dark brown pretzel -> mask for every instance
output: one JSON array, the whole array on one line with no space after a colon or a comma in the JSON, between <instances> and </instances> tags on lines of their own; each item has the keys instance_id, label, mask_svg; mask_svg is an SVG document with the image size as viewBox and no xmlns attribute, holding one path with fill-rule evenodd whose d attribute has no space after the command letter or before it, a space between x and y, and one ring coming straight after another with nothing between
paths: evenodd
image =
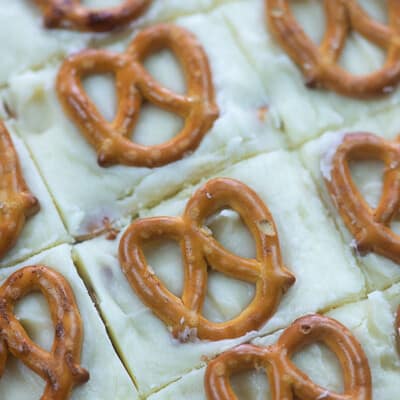
<instances>
[{"instance_id":1,"label":"dark brown pretzel","mask_svg":"<svg viewBox=\"0 0 400 400\"><path fill-rule=\"evenodd\" d=\"M295 281L294 276L284 267L281 257L277 231L271 214L258 195L241 182L229 179L215 179L210 181L195 193L189 201L182 218L163 217L138 220L129 227L121 239L119 252L121 266L131 286L142 300L172 331L174 336L185 342L192 335L205 340L218 340L238 337L259 328L269 319L276 309L282 296ZM218 271L236 279L256 284L256 293L252 302L238 317L223 323L214 323L206 319L201 313L206 293L208 265ZM185 281L182 299L172 294L162 283L147 264L142 248L145 243L159 237L170 238L179 242L182 250L185 269ZM226 207L230 207L240 214L255 239L257 251L256 259L243 258L229 252L216 241L208 230L204 228L204 221L215 212Z\"/></svg>"},{"instance_id":2,"label":"dark brown pretzel","mask_svg":"<svg viewBox=\"0 0 400 400\"><path fill-rule=\"evenodd\" d=\"M398 0L388 0L389 25L387 26L374 21L359 5L357 0L323 0L327 22L327 27L323 41L319 47L312 42L297 22L290 8L290 0L265 0L270 29L279 43L302 71L306 78L307 84L311 87L319 85L347 96L364 98L384 94L393 90L400 80L400 26L398 22L400 15L400 4ZM369 40L387 51L387 59L384 67L378 71L364 76L350 74L338 64L348 35L351 30L355 30Z\"/></svg>"},{"instance_id":3,"label":"dark brown pretzel","mask_svg":"<svg viewBox=\"0 0 400 400\"><path fill-rule=\"evenodd\" d=\"M81 5L81 0L33 0L41 10L44 16L46 27L51 28L73 29L81 31L104 32L110 31L128 24L134 20L144 12L152 0L122 0L119 6L103 9L89 9Z\"/></svg>"},{"instance_id":4,"label":"dark brown pretzel","mask_svg":"<svg viewBox=\"0 0 400 400\"><path fill-rule=\"evenodd\" d=\"M4 124L0 120L0 258L4 256L15 244L25 224L27 218L33 215L39 211L39 202L31 193L28 188L23 177L17 154L10 136Z\"/></svg>"},{"instance_id":5,"label":"dark brown pretzel","mask_svg":"<svg viewBox=\"0 0 400 400\"><path fill-rule=\"evenodd\" d=\"M31 370L47 382L42 400L68 400L73 387L89 380L89 373L80 367L80 356L82 344L83 332L82 324L78 308L75 301L73 293L68 283L62 275L44 266L38 265L24 268L11 275L0 288L0 378L4 373L9 352L15 357L19 359ZM34 291L41 291L48 303L55 330L54 341L50 352L45 351L31 340L14 314L14 306L22 298Z\"/></svg>"},{"instance_id":6,"label":"dark brown pretzel","mask_svg":"<svg viewBox=\"0 0 400 400\"><path fill-rule=\"evenodd\" d=\"M371 375L368 360L360 344L348 329L335 320L319 315L310 315L299 319L286 329L276 344L265 348L258 347L253 345L242 345L221 355L209 363L205 378L205 387L208 400L238 400L230 384L230 377L234 374L254 369L265 368L270 384L272 400L316 400L320 399L333 400L372 400L372 390ZM344 392L340 394L323 388L316 384L291 361L291 356L305 346L317 342L322 342L334 352L341 363L344 374Z\"/></svg>"},{"instance_id":7,"label":"dark brown pretzel","mask_svg":"<svg viewBox=\"0 0 400 400\"><path fill-rule=\"evenodd\" d=\"M400 144L396 142L391 142L369 133L347 134L333 156L330 177L326 177L325 181L333 201L337 208L347 228L355 238L358 250L362 253L374 252L390 259L400 264L400 236L393 232L390 225L400 210ZM348 162L356 160L381 160L385 164L384 183L381 199L376 209L372 209L370 205L363 198L352 179Z\"/></svg>"},{"instance_id":8,"label":"dark brown pretzel","mask_svg":"<svg viewBox=\"0 0 400 400\"><path fill-rule=\"evenodd\" d=\"M86 50L67 59L60 70L57 81L57 92L66 112L97 151L100 165L106 166L118 163L123 165L153 167L165 165L182 158L189 152L195 150L218 116L218 111L214 97L214 92L208 60L201 45L191 33L184 29L173 25L162 24L148 28L137 35L125 54L117 54L102 50ZM184 127L177 136L163 144L151 146L143 146L132 142L128 137L138 121L141 104L144 98L157 106L177 114L185 119ZM179 95L161 86L143 67L142 62L149 54L166 47L171 48L181 62L186 76L188 91L187 95ZM118 95L118 112L113 122L107 122L86 94L81 81L87 74L115 72Z\"/></svg>"}]
</instances>

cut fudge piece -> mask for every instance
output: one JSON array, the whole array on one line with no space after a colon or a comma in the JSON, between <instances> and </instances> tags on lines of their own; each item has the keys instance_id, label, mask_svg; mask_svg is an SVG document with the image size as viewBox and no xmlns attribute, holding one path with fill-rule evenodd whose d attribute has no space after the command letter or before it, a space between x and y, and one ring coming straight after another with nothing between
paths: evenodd
<instances>
[{"instance_id":1,"label":"cut fudge piece","mask_svg":"<svg viewBox=\"0 0 400 400\"><path fill-rule=\"evenodd\" d=\"M8 102L16 117L16 128L28 145L58 207L69 232L75 237L87 237L103 229L106 222L130 217L140 208L159 202L162 198L176 194L184 184L192 183L236 161L259 152L285 147L284 136L275 128L273 115L268 114L266 96L259 79L237 47L227 27L221 18L211 14L184 18L176 22L191 30L203 45L210 62L220 116L195 152L176 162L157 169L118 166L103 168L97 164L96 152L86 141L76 126L70 122L59 104L54 88L56 75L60 66L49 66L37 72L28 72L10 80ZM181 119L145 103L133 139L140 144L147 145L164 142L175 135L181 128ZM153 75L169 88L179 93L185 90L182 74L173 57L167 52L162 52L148 60L148 68ZM86 87L106 119L112 119L115 112L114 87L111 77L94 76L87 79ZM110 46L115 50L125 52L128 42ZM230 68L227 69L224 60L230 60Z\"/></svg>"},{"instance_id":2,"label":"cut fudge piece","mask_svg":"<svg viewBox=\"0 0 400 400\"><path fill-rule=\"evenodd\" d=\"M84 332L81 357L81 366L90 372L90 378L88 382L77 387L73 390L71 399L136 399L137 395L135 388L121 362L118 358L109 340L104 326L83 283L77 273L71 258L71 248L67 245L62 245L37 255L26 261L22 264L0 270L0 278L2 282L18 269L27 266L41 264L53 269L62 274L66 279L73 290L82 319ZM34 293L21 300L15 308L16 315L35 343L39 345L46 350L50 348L54 337L54 327L48 312L48 305L42 295ZM0 393L2 398L18 398L37 400L43 392L45 383L18 360L10 356L4 373L0 380Z\"/></svg>"},{"instance_id":3,"label":"cut fudge piece","mask_svg":"<svg viewBox=\"0 0 400 400\"><path fill-rule=\"evenodd\" d=\"M363 348L368 358L372 377L372 398L377 399L388 400L396 397L398 390L396 383L400 378L399 355L396 350L394 331L395 311L400 301L400 286L397 285L384 292L372 292L366 300L346 305L328 313L327 316L336 319L350 329ZM316 383L330 390L340 393L343 388L343 374L339 363L335 355L324 346L317 344L313 344L296 354L293 359L296 365L301 369ZM194 400L206 400L204 388L204 380L205 368L191 372L177 382L148 398L152 400L170 400L186 396ZM271 399L270 389L265 374L261 371L253 371L234 376L232 380L232 387L239 398L248 400ZM268 346L276 343L282 332L278 332L272 335L255 340L253 344L260 346Z\"/></svg>"},{"instance_id":4,"label":"cut fudge piece","mask_svg":"<svg viewBox=\"0 0 400 400\"><path fill-rule=\"evenodd\" d=\"M218 175L240 180L254 190L270 209L278 230L284 264L296 277L297 281L284 296L275 314L263 328L249 335L262 335L286 326L294 319L306 313L327 309L358 298L366 293L363 276L349 255L319 199L311 178L294 154L280 151L255 157L237 164ZM141 393L148 393L161 387L204 363L204 359L250 338L246 336L232 341L210 342L198 341L183 344L176 341L167 328L139 299L128 283L122 272L118 258L119 239L112 241L103 236L78 245L75 249L79 269L95 293L103 316L110 327L114 341L136 381ZM254 285L228 278L218 273L210 271L204 314L210 321L221 322L233 318L248 305L254 295ZM243 226L238 214L230 210L223 210L210 219L207 225L217 239L230 251L243 257L254 258L255 246L252 238ZM180 296L183 281L180 250L174 242L161 240L148 245L145 252L149 265L172 292ZM141 217L166 216L181 216L189 198L196 188L191 187L153 209L141 212Z\"/></svg>"},{"instance_id":5,"label":"cut fudge piece","mask_svg":"<svg viewBox=\"0 0 400 400\"><path fill-rule=\"evenodd\" d=\"M342 96L332 91L307 88L302 73L273 37L268 28L264 1L254 0L247 0L220 7L234 31L239 45L258 70L270 98L271 106L277 109L285 131L292 145L296 146L328 129L334 129L383 109L397 105L400 99L400 91L392 87L387 88L387 96L375 98L365 101ZM381 68L385 56L382 50L369 42L357 33L353 32L348 35L347 43L339 63L352 73L359 74L371 72ZM322 38L326 27L322 3L318 0L290 1L290 3L296 17L310 37L318 44ZM381 21L388 17L387 3L377 0L364 0L362 5L372 18Z\"/></svg>"},{"instance_id":6,"label":"cut fudge piece","mask_svg":"<svg viewBox=\"0 0 400 400\"><path fill-rule=\"evenodd\" d=\"M352 249L365 275L370 289L383 289L400 280L400 266L388 259L374 253L370 253L362 256L356 251L354 238L345 226L343 221L334 204L323 177L329 178L331 169L330 163L335 152L342 140L345 133L360 132L369 132L390 140L395 140L399 132L400 120L398 113L394 108L369 118L363 119L354 124L335 132L328 132L321 137L304 145L300 152L302 160L311 173L324 200L342 233L347 246ZM350 164L353 178L360 191L368 203L375 207L379 200L383 182L382 177L383 165L375 160L356 162ZM398 220L392 224L395 231L398 227Z\"/></svg>"},{"instance_id":7,"label":"cut fudge piece","mask_svg":"<svg viewBox=\"0 0 400 400\"><path fill-rule=\"evenodd\" d=\"M7 124L13 143L19 159L24 179L31 193L38 199L40 206L40 210L34 215L27 219L18 239L15 246L7 252L0 262L0 266L6 266L20 261L39 252L52 246L70 241L70 238L65 229L61 219L45 186L28 151L20 139L13 133L12 124Z\"/></svg>"}]
</instances>

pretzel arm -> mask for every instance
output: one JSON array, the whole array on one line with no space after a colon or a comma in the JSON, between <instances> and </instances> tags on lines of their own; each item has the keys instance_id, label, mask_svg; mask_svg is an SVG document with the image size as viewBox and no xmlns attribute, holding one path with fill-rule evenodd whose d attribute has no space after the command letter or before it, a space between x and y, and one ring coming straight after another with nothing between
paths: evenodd
<instances>
[{"instance_id":1,"label":"pretzel arm","mask_svg":"<svg viewBox=\"0 0 400 400\"><path fill-rule=\"evenodd\" d=\"M121 4L113 7L97 9L91 9L81 5L81 0L34 0L45 16L45 25L49 28L54 28L58 27L71 29L71 28L82 31L101 32L107 32L127 24L132 21L145 11L151 2L151 0L121 0Z\"/></svg>"},{"instance_id":2,"label":"pretzel arm","mask_svg":"<svg viewBox=\"0 0 400 400\"><path fill-rule=\"evenodd\" d=\"M369 40L384 49L388 49L391 44L393 35L391 28L376 21L372 20L369 16L358 3L358 0L345 0L347 6L349 10L349 16L351 20L353 27ZM395 1L389 0L388 2L389 6L389 10L393 9L394 3L399 3Z\"/></svg>"},{"instance_id":3,"label":"pretzel arm","mask_svg":"<svg viewBox=\"0 0 400 400\"><path fill-rule=\"evenodd\" d=\"M324 63L333 63L337 61L340 56L346 41L346 38L349 30L348 17L345 7L329 0L324 0L324 6L326 15L328 15L327 21L327 25L324 37L319 47Z\"/></svg>"},{"instance_id":4,"label":"pretzel arm","mask_svg":"<svg viewBox=\"0 0 400 400\"><path fill-rule=\"evenodd\" d=\"M312 83L318 73L319 58L318 49L308 38L305 32L297 23L286 0L266 0L267 8L267 18L269 22L270 28L276 39L279 43L289 54L303 72L308 82Z\"/></svg>"}]
</instances>

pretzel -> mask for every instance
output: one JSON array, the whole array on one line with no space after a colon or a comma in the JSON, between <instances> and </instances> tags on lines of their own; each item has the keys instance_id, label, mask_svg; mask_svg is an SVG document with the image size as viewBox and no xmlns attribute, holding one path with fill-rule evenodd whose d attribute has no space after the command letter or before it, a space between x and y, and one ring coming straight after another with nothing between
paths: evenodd
<instances>
[{"instance_id":1,"label":"pretzel","mask_svg":"<svg viewBox=\"0 0 400 400\"><path fill-rule=\"evenodd\" d=\"M209 340L218 340L238 337L259 328L269 319L276 309L282 296L294 282L295 278L283 265L281 257L277 230L270 212L255 192L239 181L221 178L209 181L190 198L182 218L162 217L137 220L127 230L120 241L119 254L121 266L131 286L144 303L169 327L175 337L183 342L196 336L200 339ZM256 294L251 304L237 317L227 322L215 323L206 319L201 313L207 289L207 278L208 266L230 277L255 284ZM167 289L148 265L142 249L145 243L155 239L167 237L179 242L183 256L185 278L182 298L178 298ZM212 237L212 232L204 226L205 220L214 213L228 206L239 213L255 239L257 254L256 259L243 258L229 252Z\"/></svg>"},{"instance_id":2,"label":"pretzel","mask_svg":"<svg viewBox=\"0 0 400 400\"><path fill-rule=\"evenodd\" d=\"M389 25L384 25L373 20L358 4L357 0L324 0L324 7L327 23L327 28L322 43L318 46L311 40L297 22L290 8L289 0L265 0L269 27L279 44L299 67L306 78L306 82L309 87L321 86L347 96L359 98L364 98L390 93L400 80L400 26L398 22L400 15L400 5L398 0L388 0ZM338 64L348 35L353 29L370 41L387 51L387 57L384 67L370 74L362 75L351 74Z\"/></svg>"},{"instance_id":3,"label":"pretzel","mask_svg":"<svg viewBox=\"0 0 400 400\"><path fill-rule=\"evenodd\" d=\"M121 0L121 4L115 7L100 9L89 9L81 4L81 0L33 0L41 10L44 16L45 26L48 28L54 28L73 29L81 31L102 32L107 32L128 24L134 20L144 12L152 0Z\"/></svg>"},{"instance_id":4,"label":"pretzel","mask_svg":"<svg viewBox=\"0 0 400 400\"><path fill-rule=\"evenodd\" d=\"M9 352L16 358L20 359L27 367L47 382L44 392L41 399L46 400L63 400L69 399L71 391L74 386L87 382L89 378L88 372L80 367L80 355L82 344L83 330L80 315L71 288L62 275L42 265L36 265L23 268L17 271L8 278L0 288L0 378L4 373ZM37 345L31 340L14 313L15 304L30 293L40 291L48 302L51 316L55 330L54 341L50 351L46 351Z\"/></svg>"},{"instance_id":5,"label":"pretzel","mask_svg":"<svg viewBox=\"0 0 400 400\"><path fill-rule=\"evenodd\" d=\"M391 142L369 133L346 134L333 157L331 167L331 177L325 177L325 182L332 198L333 202L337 208L347 228L355 238L358 251L362 254L374 252L390 259L400 264L400 236L392 231L390 224L397 214L400 208L400 143ZM350 161L371 159L382 161L385 165L383 192L377 208L373 209L363 198L352 179L349 165Z\"/></svg>"},{"instance_id":6,"label":"pretzel","mask_svg":"<svg viewBox=\"0 0 400 400\"><path fill-rule=\"evenodd\" d=\"M372 400L371 375L368 360L360 344L347 328L333 319L314 314L298 319L288 328L284 331L276 344L265 348L249 345L241 345L221 355L209 363L205 377L205 387L208 400L238 400L230 384L230 377L234 374L254 369L265 368L271 390L271 399L276 400L315 400L319 399L334 400ZM320 341L334 352L340 361L344 375L344 392L340 394L326 389L316 384L291 361L291 356L306 346Z\"/></svg>"},{"instance_id":7,"label":"pretzel","mask_svg":"<svg viewBox=\"0 0 400 400\"><path fill-rule=\"evenodd\" d=\"M89 142L97 150L99 165L108 166L116 163L132 166L155 167L164 165L180 159L197 148L204 136L211 127L218 116L218 110L215 103L213 86L208 61L203 49L195 37L185 29L169 24L161 24L145 29L136 36L125 54L117 54L104 50L87 50L72 56L65 61L58 75L57 88L60 100L66 112L79 128ZM144 146L130 141L129 137L137 122L143 98L156 105L185 119L184 127L177 136L163 144L151 146ZM186 77L188 91L186 95L176 94L161 86L143 67L142 62L148 55L166 47L171 49L177 56L181 63ZM111 72L115 73L118 96L118 112L113 122L106 121L84 91L81 79L91 74Z\"/></svg>"},{"instance_id":8,"label":"pretzel","mask_svg":"<svg viewBox=\"0 0 400 400\"><path fill-rule=\"evenodd\" d=\"M10 136L4 124L0 120L0 258L4 256L15 244L24 226L26 219L38 212L39 208L39 202L30 192L24 180L16 151Z\"/></svg>"}]
</instances>

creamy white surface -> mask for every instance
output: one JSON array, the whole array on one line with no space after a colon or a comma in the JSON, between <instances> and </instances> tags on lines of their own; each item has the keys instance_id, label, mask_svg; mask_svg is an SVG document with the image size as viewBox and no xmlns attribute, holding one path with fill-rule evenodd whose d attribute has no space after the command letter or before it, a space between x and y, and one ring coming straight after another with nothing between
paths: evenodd
<instances>
[{"instance_id":1,"label":"creamy white surface","mask_svg":"<svg viewBox=\"0 0 400 400\"><path fill-rule=\"evenodd\" d=\"M54 82L59 65L49 66L37 72L28 72L11 79L7 100L17 116L16 127L18 132L26 141L55 200L70 233L75 236L86 236L102 228L104 216L114 220L127 219L139 209L157 202L178 192L183 185L194 182L226 165L259 152L285 147L284 136L276 129L272 111L263 122L259 119L259 109L268 106L266 95L259 79L237 47L228 28L219 16L212 14L208 16L196 16L179 19L177 22L193 31L205 48L211 63L212 74L221 115L196 151L178 162L153 170L142 168L117 166L106 169L98 166L94 149L88 145L81 133L68 119L61 108L55 93ZM143 111L137 133L137 140L146 144L163 141L173 136L180 127L178 119L153 108ZM182 76L173 59L164 53L158 58L153 56L148 65L152 73L161 80L168 78L175 90L183 88ZM112 117L115 106L112 100L112 86L106 82L99 83L101 78L96 78L87 83L88 90L107 118ZM111 48L123 51L126 47L120 43ZM230 66L227 70L224 60L230 60Z\"/></svg>"},{"instance_id":2,"label":"creamy white surface","mask_svg":"<svg viewBox=\"0 0 400 400\"><path fill-rule=\"evenodd\" d=\"M11 134L15 149L17 152L25 181L32 194L39 200L40 206L40 211L35 215L28 219L20 235L16 244L0 261L0 266L4 266L13 264L48 248L71 240L70 236L68 235L51 198L30 156L28 151L20 139L13 132L11 124L8 124L8 128Z\"/></svg>"},{"instance_id":3,"label":"creamy white surface","mask_svg":"<svg viewBox=\"0 0 400 400\"><path fill-rule=\"evenodd\" d=\"M367 116L380 110L398 105L400 98L400 93L397 89L390 95L381 99L367 100L361 100L344 97L337 94L332 91L316 90L311 90L305 87L303 75L271 35L268 29L265 17L264 0L243 0L223 7L219 10L227 19L236 33L237 42L248 58L256 68L262 79L273 107L277 109L286 133L292 146L296 146L311 138L315 137L328 129L334 129L348 123ZM383 65L384 53L355 32L348 36L347 44L340 62L348 70L357 74L375 71ZM301 1L291 1L296 16L299 22L317 43L322 37L325 27L325 21L320 0L303 0ZM383 20L387 13L386 2L378 0L363 0L361 5L377 20Z\"/></svg>"},{"instance_id":4,"label":"creamy white surface","mask_svg":"<svg viewBox=\"0 0 400 400\"><path fill-rule=\"evenodd\" d=\"M84 324L84 338L80 365L90 371L90 378L89 382L75 389L72 394L71 400L84 400L113 399L124 400L137 398L137 393L129 377L113 349L100 318L84 285L77 273L71 258L71 248L67 245L62 245L40 254L14 267L0 270L0 280L2 281L18 269L28 265L43 264L54 269L62 274L70 284L75 296ZM54 334L54 328L48 312L48 305L40 294L31 294L20 302L16 308L18 317L33 339L41 346L46 349L50 349ZM20 362L10 357L6 370L0 381L0 398L11 399L37 400L43 392L44 382Z\"/></svg>"},{"instance_id":5,"label":"creamy white surface","mask_svg":"<svg viewBox=\"0 0 400 400\"><path fill-rule=\"evenodd\" d=\"M398 396L398 383L400 376L400 359L395 347L394 332L394 317L395 311L400 301L400 286L397 285L384 292L374 292L370 294L367 300L344 306L326 314L345 325L350 329L362 346L368 358L372 377L374 399L390 400ZM294 360L299 367L313 379L313 381L326 388L340 393L343 385L342 374L338 361L334 355L323 346L315 343L294 356ZM180 398L190 398L194 400L205 400L204 383L205 368L187 374L181 380L148 398L152 400L170 400ZM267 400L271 399L268 382L263 373L255 371L233 377L232 385L239 399L254 400ZM255 340L254 344L262 346L274 344L282 332L276 334Z\"/></svg>"},{"instance_id":6,"label":"creamy white surface","mask_svg":"<svg viewBox=\"0 0 400 400\"><path fill-rule=\"evenodd\" d=\"M318 187L323 199L341 232L345 243L349 249L353 246L353 236L346 228L337 210L333 204L325 183L323 179L323 173L329 174L329 159L326 163L326 152L333 153L344 133L359 132L370 132L390 140L395 139L399 133L400 119L397 110L393 109L359 121L354 124L335 132L329 132L319 138L304 145L300 152L303 163L311 173ZM366 277L369 288L373 290L385 288L389 285L399 281L400 277L400 269L398 265L388 259L378 255L372 253L361 257L355 254L362 270ZM380 164L372 162L367 163L358 163L352 168L354 180L364 197L372 206L376 205L380 197L382 182ZM398 221L393 226L398 229Z\"/></svg>"},{"instance_id":7,"label":"creamy white surface","mask_svg":"<svg viewBox=\"0 0 400 400\"><path fill-rule=\"evenodd\" d=\"M283 152L275 152L242 162L219 175L237 178L254 189L270 209L278 228L283 258L286 265L297 276L297 282L283 298L275 315L257 334L265 334L286 326L294 319L306 313L321 310L359 298L365 291L363 276L350 257L322 206L310 177L302 167L296 156ZM200 366L205 356L210 356L245 339L215 343L206 342L179 344L173 340L166 326L145 307L129 286L121 271L117 257L118 241L108 241L103 237L77 245L75 249L79 263L79 268L94 290L104 317L109 325L115 342L139 385L139 390L146 393L174 380L184 373ZM219 274L211 274L204 313L213 320L226 320L238 314L251 300L253 293L250 285L228 279ZM254 243L235 212L223 211L208 224L215 236L228 248L246 257L254 257ZM182 270L179 249L169 242L157 242L146 250L149 264L173 292L180 294L182 287ZM149 211L141 213L142 217L181 214L194 188L189 188L178 196Z\"/></svg>"}]
</instances>

